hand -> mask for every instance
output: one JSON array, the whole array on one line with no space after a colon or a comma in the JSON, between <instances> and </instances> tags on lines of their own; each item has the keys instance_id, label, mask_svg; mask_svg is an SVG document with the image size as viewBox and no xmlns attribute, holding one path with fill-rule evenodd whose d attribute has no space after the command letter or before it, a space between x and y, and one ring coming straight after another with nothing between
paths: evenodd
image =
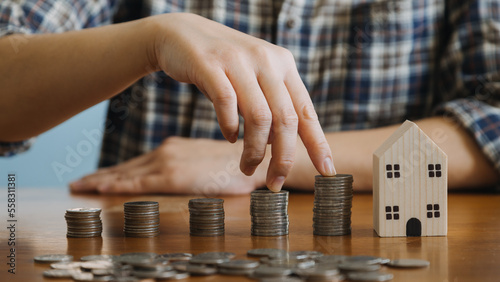
<instances>
[{"instance_id":1,"label":"hand","mask_svg":"<svg viewBox=\"0 0 500 282\"><path fill-rule=\"evenodd\" d=\"M70 184L71 192L86 192L97 191L101 193L132 193L136 194L155 193L190 194L212 195L225 194L246 194L264 185L265 175L265 169L259 169L257 173L252 176L246 176L238 170L238 156L242 153L240 141L233 145L226 142L207 139L192 139L176 137L167 138L158 148L153 151L115 166L101 169L96 172Z\"/></svg>"},{"instance_id":2,"label":"hand","mask_svg":"<svg viewBox=\"0 0 500 282\"><path fill-rule=\"evenodd\" d=\"M238 134L238 109L245 120L244 148L241 156L240 169L245 175L252 175L264 158L268 142L272 145L272 155L266 178L267 187L275 191L280 190L294 163L297 133L299 134L316 169L323 175L335 175L331 152L320 125L309 95L297 71L293 56L288 50L229 28L210 20L191 14L167 14L149 18L155 23L157 36L152 53L153 60L166 74L179 81L194 84L213 102L222 132L228 141L236 142Z\"/></svg>"}]
</instances>

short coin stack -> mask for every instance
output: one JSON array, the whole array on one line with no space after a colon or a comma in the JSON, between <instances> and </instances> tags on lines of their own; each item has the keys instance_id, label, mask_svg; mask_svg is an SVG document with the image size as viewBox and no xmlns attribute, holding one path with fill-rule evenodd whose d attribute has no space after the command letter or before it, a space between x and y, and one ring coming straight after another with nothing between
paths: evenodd
<instances>
[{"instance_id":1,"label":"short coin stack","mask_svg":"<svg viewBox=\"0 0 500 282\"><path fill-rule=\"evenodd\" d=\"M156 237L159 233L159 227L160 223L159 214L159 206L158 202L152 201L138 201L136 202L130 202L124 203L124 232L126 237Z\"/></svg>"},{"instance_id":2,"label":"short coin stack","mask_svg":"<svg viewBox=\"0 0 500 282\"><path fill-rule=\"evenodd\" d=\"M279 192L273 192L266 189L264 190L256 190L251 193L250 213L251 215L251 234L254 236L275 236L288 235L288 231L289 223L287 210L288 204L288 191L282 190Z\"/></svg>"},{"instance_id":3,"label":"short coin stack","mask_svg":"<svg viewBox=\"0 0 500 282\"><path fill-rule=\"evenodd\" d=\"M225 230L225 226L224 222L225 216L223 204L225 200L212 198L200 198L196 199L191 199L188 204L190 216L190 234L194 236L208 236L206 237L224 235Z\"/></svg>"},{"instance_id":4,"label":"short coin stack","mask_svg":"<svg viewBox=\"0 0 500 282\"><path fill-rule=\"evenodd\" d=\"M351 234L351 212L353 193L352 183L353 179L352 175L342 174L338 174L332 177L324 177L320 175L315 177L314 205L313 212L313 235L336 236Z\"/></svg>"},{"instance_id":5,"label":"short coin stack","mask_svg":"<svg viewBox=\"0 0 500 282\"><path fill-rule=\"evenodd\" d=\"M67 237L79 238L100 237L102 232L102 223L100 218L101 208L74 208L72 209L67 209L66 212L65 217L67 224Z\"/></svg>"}]
</instances>

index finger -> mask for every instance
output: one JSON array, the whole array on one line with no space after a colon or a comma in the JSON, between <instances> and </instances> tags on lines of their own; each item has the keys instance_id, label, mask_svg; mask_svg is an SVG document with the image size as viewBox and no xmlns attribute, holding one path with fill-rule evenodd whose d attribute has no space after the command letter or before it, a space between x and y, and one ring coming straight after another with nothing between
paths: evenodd
<instances>
[{"instance_id":1,"label":"index finger","mask_svg":"<svg viewBox=\"0 0 500 282\"><path fill-rule=\"evenodd\" d=\"M292 99L293 104L299 120L298 128L298 132L307 150L309 156L313 164L320 174L324 176L332 176L336 174L336 171L333 163L333 159L330 147L327 141L318 119L318 117L306 88L296 70L291 70L292 72L285 80L285 84Z\"/></svg>"}]
</instances>

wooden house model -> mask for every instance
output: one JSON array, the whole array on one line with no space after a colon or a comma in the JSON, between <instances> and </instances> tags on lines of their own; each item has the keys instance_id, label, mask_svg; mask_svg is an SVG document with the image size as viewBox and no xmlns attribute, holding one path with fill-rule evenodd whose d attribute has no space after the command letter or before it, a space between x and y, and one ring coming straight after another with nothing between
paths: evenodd
<instances>
[{"instance_id":1,"label":"wooden house model","mask_svg":"<svg viewBox=\"0 0 500 282\"><path fill-rule=\"evenodd\" d=\"M445 236L447 231L447 156L414 122L406 121L373 153L373 216L374 228L378 235L382 237L415 236Z\"/></svg>"}]
</instances>

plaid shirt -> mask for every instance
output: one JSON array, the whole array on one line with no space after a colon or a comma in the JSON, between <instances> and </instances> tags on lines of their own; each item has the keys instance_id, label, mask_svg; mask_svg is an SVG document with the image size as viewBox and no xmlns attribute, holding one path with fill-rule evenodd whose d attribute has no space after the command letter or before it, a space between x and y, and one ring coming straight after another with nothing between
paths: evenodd
<instances>
[{"instance_id":1,"label":"plaid shirt","mask_svg":"<svg viewBox=\"0 0 500 282\"><path fill-rule=\"evenodd\" d=\"M310 0L255 0L251 1L199 0L151 0L147 1L79 0L2 0L0 4L0 36L12 33L44 33L83 29L146 16L172 12L185 12L196 13L241 31L287 48L293 53L300 74L310 94L325 132L373 128L438 115L453 118L473 136L489 160L500 170L500 2L492 0L477 1L359 0L316 1ZM154 149L166 138L172 135L222 139L212 104L192 85L177 82L160 72L144 77L127 90L110 100L100 164L107 167ZM15 143L2 143L0 149L5 155L25 149L31 141Z\"/></svg>"}]
</instances>

